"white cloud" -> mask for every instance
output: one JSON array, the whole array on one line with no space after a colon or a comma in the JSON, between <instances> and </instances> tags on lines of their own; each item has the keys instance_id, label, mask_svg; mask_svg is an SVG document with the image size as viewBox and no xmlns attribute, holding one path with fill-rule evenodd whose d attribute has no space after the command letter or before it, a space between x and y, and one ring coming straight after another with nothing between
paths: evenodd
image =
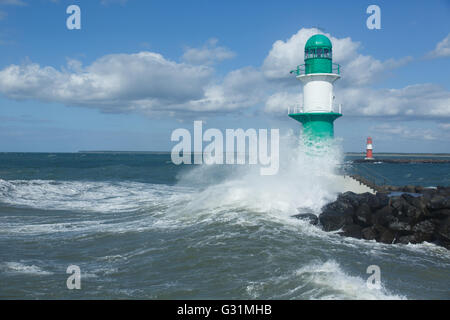
<instances>
[{"instance_id":1,"label":"white cloud","mask_svg":"<svg viewBox=\"0 0 450 320\"><path fill-rule=\"evenodd\" d=\"M167 60L159 54L148 52L142 52L135 54L116 54L104 56L85 68L71 60L68 66L71 70L58 70L52 67L42 67L34 63L22 65L12 65L0 71L0 92L11 99L37 99L42 101L57 102L68 104L95 107L105 111L125 112L143 108L154 109L161 109L167 106L185 103L191 100L201 98L204 94L204 87L210 80L212 69L204 66L194 66Z\"/></svg>"},{"instance_id":2,"label":"white cloud","mask_svg":"<svg viewBox=\"0 0 450 320\"><path fill-rule=\"evenodd\" d=\"M229 72L221 84L212 84L206 87L205 94L203 99L193 100L181 107L192 111L207 111L228 112L232 110L242 110L263 102L266 96L265 91L266 85L259 70L248 67Z\"/></svg>"},{"instance_id":3,"label":"white cloud","mask_svg":"<svg viewBox=\"0 0 450 320\"><path fill-rule=\"evenodd\" d=\"M400 66L410 61L412 57L406 57L398 61L393 59L382 62L370 56L359 54L360 43L352 41L349 37L338 39L329 34L324 34L331 39L333 47L333 62L337 63L341 65L342 82L346 85L363 85L370 84L384 72ZM302 28L295 34L285 41L279 40L274 43L268 55L264 61L262 68L266 77L275 80L290 79L289 71L295 69L296 65L303 64L304 58L304 47L307 40L313 35L321 32L316 28L306 29ZM289 83L294 83L290 80Z\"/></svg>"},{"instance_id":4,"label":"white cloud","mask_svg":"<svg viewBox=\"0 0 450 320\"><path fill-rule=\"evenodd\" d=\"M430 141L435 140L439 140L440 136L436 132L431 129L417 128L413 128L402 125L392 124L385 123L371 127L370 130L375 133L376 133L378 138L383 139L387 139L391 140L395 138L409 139L414 140L426 140Z\"/></svg>"},{"instance_id":5,"label":"white cloud","mask_svg":"<svg viewBox=\"0 0 450 320\"><path fill-rule=\"evenodd\" d=\"M388 72L393 69L409 63L412 59L411 57L381 61L369 56L359 53L360 44L348 38L339 39L327 34L333 45L333 61L341 64L341 72L342 78L338 81L335 89L336 103L343 103L343 114L363 116L389 116L413 118L422 117L436 118L441 117L450 117L450 92L440 86L431 84L417 84L398 89L373 89L368 86ZM267 98L264 111L284 114L288 107L301 102L300 85L287 72L304 61L304 45L309 37L321 31L315 29L302 29L285 41L278 40L273 45L263 64L262 69L267 79L286 84Z\"/></svg>"},{"instance_id":6,"label":"white cloud","mask_svg":"<svg viewBox=\"0 0 450 320\"><path fill-rule=\"evenodd\" d=\"M295 107L296 108L300 107L303 96L301 93L282 91L280 91L268 97L265 103L265 107L264 111L271 113L277 113L281 114L286 115L288 108L293 111Z\"/></svg>"},{"instance_id":7,"label":"white cloud","mask_svg":"<svg viewBox=\"0 0 450 320\"><path fill-rule=\"evenodd\" d=\"M437 44L435 49L427 55L431 58L450 57L450 32L444 39Z\"/></svg>"},{"instance_id":8,"label":"white cloud","mask_svg":"<svg viewBox=\"0 0 450 320\"><path fill-rule=\"evenodd\" d=\"M188 63L195 64L206 64L208 65L228 59L235 57L235 53L225 47L217 46L217 39L210 39L203 47L199 48L187 48L184 53L182 59Z\"/></svg>"},{"instance_id":9,"label":"white cloud","mask_svg":"<svg viewBox=\"0 0 450 320\"><path fill-rule=\"evenodd\" d=\"M427 117L431 118L450 117L450 92L437 85L431 84L417 84L398 89L382 89L376 90L369 88L345 88L339 92L344 106L344 112L352 115L375 116L387 116L409 118L420 118Z\"/></svg>"},{"instance_id":10,"label":"white cloud","mask_svg":"<svg viewBox=\"0 0 450 320\"><path fill-rule=\"evenodd\" d=\"M336 104L342 104L342 111L344 115L349 116L383 117L416 119L421 118L430 118L437 119L450 117L450 92L440 86L432 84L417 84L398 89L374 89L367 87L346 87L335 90L336 98ZM278 92L268 98L266 104L265 111L283 114L286 112L288 107L292 107L296 104L302 101L301 95L294 90Z\"/></svg>"},{"instance_id":11,"label":"white cloud","mask_svg":"<svg viewBox=\"0 0 450 320\"><path fill-rule=\"evenodd\" d=\"M221 79L216 75L212 62L231 57L231 51L217 46L217 40L212 40L201 49L187 49L182 59L182 63L168 60L160 54L146 51L134 54L115 54L102 57L85 67L78 61L69 59L67 67L59 70L52 67L29 63L22 65L11 65L0 71L0 93L11 99L35 99L48 102L57 102L69 105L97 108L105 112L137 112L148 114L158 112L176 116L188 112L202 113L242 111L246 108L259 107L261 111L285 116L287 109L302 101L301 84L288 72L303 60L304 45L307 39L319 31L315 29L301 29L286 41L276 41L260 67L244 67L230 72ZM339 39L329 36L333 43L335 60L343 65L342 77L335 91L337 103L343 103L343 114L371 117L384 116L401 119L425 117L437 119L450 118L450 91L435 84L417 84L398 89L373 89L368 86L386 72L411 61L410 57L382 61L360 53L360 44L347 37Z\"/></svg>"}]
</instances>

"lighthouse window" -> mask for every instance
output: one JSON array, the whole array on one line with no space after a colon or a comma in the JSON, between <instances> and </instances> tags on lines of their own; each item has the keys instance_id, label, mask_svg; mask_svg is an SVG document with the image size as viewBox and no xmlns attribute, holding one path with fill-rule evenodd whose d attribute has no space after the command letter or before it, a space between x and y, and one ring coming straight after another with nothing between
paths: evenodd
<instances>
[{"instance_id":1,"label":"lighthouse window","mask_svg":"<svg viewBox=\"0 0 450 320\"><path fill-rule=\"evenodd\" d=\"M317 51L317 55L318 57L322 57L322 48L318 48Z\"/></svg>"},{"instance_id":2,"label":"lighthouse window","mask_svg":"<svg viewBox=\"0 0 450 320\"><path fill-rule=\"evenodd\" d=\"M313 58L314 56L314 49L306 49L305 52L305 56L308 60L308 58Z\"/></svg>"}]
</instances>

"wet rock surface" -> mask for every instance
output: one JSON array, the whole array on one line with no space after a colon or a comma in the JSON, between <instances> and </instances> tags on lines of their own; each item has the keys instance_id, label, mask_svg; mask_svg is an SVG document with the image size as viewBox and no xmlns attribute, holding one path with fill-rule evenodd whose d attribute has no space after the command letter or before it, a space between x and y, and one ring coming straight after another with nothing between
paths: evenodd
<instances>
[{"instance_id":1,"label":"wet rock surface","mask_svg":"<svg viewBox=\"0 0 450 320\"><path fill-rule=\"evenodd\" d=\"M305 220L309 222L309 223L313 225L317 225L319 222L319 220L317 216L311 213L306 213L302 214L298 214L291 216L293 217L301 220Z\"/></svg>"},{"instance_id":2,"label":"wet rock surface","mask_svg":"<svg viewBox=\"0 0 450 320\"><path fill-rule=\"evenodd\" d=\"M401 243L405 244L412 243L431 242L444 247L450 250L450 187L427 188L412 186L398 187L386 188L386 192L374 194L367 193L359 194L348 192L339 195L337 200L324 206L318 220L320 226L326 231L339 231L340 235L362 239L373 240L384 243Z\"/></svg>"}]
</instances>

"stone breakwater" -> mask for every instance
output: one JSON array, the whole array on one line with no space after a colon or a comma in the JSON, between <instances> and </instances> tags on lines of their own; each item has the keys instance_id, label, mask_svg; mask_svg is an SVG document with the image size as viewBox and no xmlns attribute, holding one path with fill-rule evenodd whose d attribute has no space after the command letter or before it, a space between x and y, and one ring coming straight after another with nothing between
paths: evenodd
<instances>
[{"instance_id":1,"label":"stone breakwater","mask_svg":"<svg viewBox=\"0 0 450 320\"><path fill-rule=\"evenodd\" d=\"M427 188L410 186L404 187L385 187L386 192L379 192L374 195L369 193L357 194L350 191L339 195L337 200L324 206L318 218L311 214L300 214L293 217L307 220L313 224L318 224L326 231L335 231L344 236L376 241L389 244L396 243L406 244L411 243L431 242L444 247L450 250L450 187Z\"/></svg>"},{"instance_id":2,"label":"stone breakwater","mask_svg":"<svg viewBox=\"0 0 450 320\"><path fill-rule=\"evenodd\" d=\"M376 158L378 159L357 159L353 160L353 163L371 163L375 162L392 163L402 164L409 163L424 163L435 164L450 163L450 159L414 159L410 158L406 159L380 159Z\"/></svg>"}]
</instances>

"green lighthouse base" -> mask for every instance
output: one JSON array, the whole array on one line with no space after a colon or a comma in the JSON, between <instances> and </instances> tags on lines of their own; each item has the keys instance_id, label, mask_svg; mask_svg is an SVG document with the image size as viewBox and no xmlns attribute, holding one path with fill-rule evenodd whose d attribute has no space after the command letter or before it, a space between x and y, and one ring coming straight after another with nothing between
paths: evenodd
<instances>
[{"instance_id":1,"label":"green lighthouse base","mask_svg":"<svg viewBox=\"0 0 450 320\"><path fill-rule=\"evenodd\" d=\"M323 113L316 112L318 113L297 113L289 114L290 117L302 123L303 125L303 135L309 143L313 144L325 141L334 137L334 128L333 121L342 116L342 114L333 112Z\"/></svg>"}]
</instances>

